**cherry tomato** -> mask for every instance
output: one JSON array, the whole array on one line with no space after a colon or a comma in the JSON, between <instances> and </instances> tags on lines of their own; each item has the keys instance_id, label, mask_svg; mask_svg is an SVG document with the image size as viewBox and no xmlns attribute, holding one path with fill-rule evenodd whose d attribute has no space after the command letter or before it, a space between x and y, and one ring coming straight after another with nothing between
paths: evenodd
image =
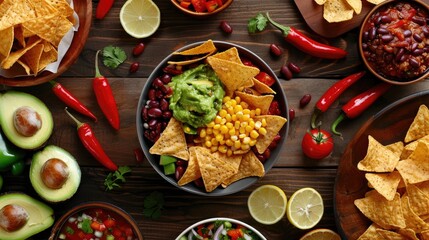
<instances>
[{"instance_id":1,"label":"cherry tomato","mask_svg":"<svg viewBox=\"0 0 429 240\"><path fill-rule=\"evenodd\" d=\"M275 83L275 79L265 72L263 72L261 71L255 78L261 82L269 86L271 86Z\"/></svg>"},{"instance_id":2,"label":"cherry tomato","mask_svg":"<svg viewBox=\"0 0 429 240\"><path fill-rule=\"evenodd\" d=\"M330 133L322 129L312 129L304 135L303 139L301 144L303 153L308 157L314 159L322 159L328 156L333 150L334 144L333 139Z\"/></svg>"}]
</instances>

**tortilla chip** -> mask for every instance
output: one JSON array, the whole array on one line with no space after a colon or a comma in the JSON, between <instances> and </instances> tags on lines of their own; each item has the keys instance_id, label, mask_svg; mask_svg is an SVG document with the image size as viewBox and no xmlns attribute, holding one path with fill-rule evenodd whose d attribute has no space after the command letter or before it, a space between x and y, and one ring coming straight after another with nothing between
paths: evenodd
<instances>
[{"instance_id":1,"label":"tortilla chip","mask_svg":"<svg viewBox=\"0 0 429 240\"><path fill-rule=\"evenodd\" d=\"M38 71L40 72L41 70L45 69L45 67L51 63L56 61L58 58L58 52L55 48L51 48L51 50L47 52L45 50L46 50L46 46L45 44L44 50L41 57L39 63L39 67Z\"/></svg>"},{"instance_id":2,"label":"tortilla chip","mask_svg":"<svg viewBox=\"0 0 429 240\"><path fill-rule=\"evenodd\" d=\"M403 236L405 236L407 240L419 240L417 236L415 231L413 229L407 228L403 228L405 229L399 229L398 232L400 234Z\"/></svg>"},{"instance_id":3,"label":"tortilla chip","mask_svg":"<svg viewBox=\"0 0 429 240\"><path fill-rule=\"evenodd\" d=\"M425 181L417 184L416 185L422 192L428 196L429 196L429 181Z\"/></svg>"},{"instance_id":4,"label":"tortilla chip","mask_svg":"<svg viewBox=\"0 0 429 240\"><path fill-rule=\"evenodd\" d=\"M354 10L356 14L360 14L362 9L362 1L360 0L346 0L346 1L349 5Z\"/></svg>"},{"instance_id":5,"label":"tortilla chip","mask_svg":"<svg viewBox=\"0 0 429 240\"><path fill-rule=\"evenodd\" d=\"M366 156L359 162L357 166L359 170L363 171L374 172L393 172L399 160L399 156L395 155L391 150L381 144L370 135L368 137L368 148Z\"/></svg>"},{"instance_id":6,"label":"tortilla chip","mask_svg":"<svg viewBox=\"0 0 429 240\"><path fill-rule=\"evenodd\" d=\"M173 52L173 55L198 55L210 53L217 51L217 49L212 40L208 40L202 44L197 46L190 49L185 50L181 52Z\"/></svg>"},{"instance_id":7,"label":"tortilla chip","mask_svg":"<svg viewBox=\"0 0 429 240\"><path fill-rule=\"evenodd\" d=\"M9 7L5 14L1 17L0 22L0 30L23 23L27 21L36 17L35 11L31 8L30 4L25 0L15 0L12 6Z\"/></svg>"},{"instance_id":8,"label":"tortilla chip","mask_svg":"<svg viewBox=\"0 0 429 240\"><path fill-rule=\"evenodd\" d=\"M201 173L205 188L207 192L211 192L217 188L224 180L232 176L235 172L233 167L227 163L226 159L221 159L212 154L208 148L202 147L196 147L195 152L196 152L197 160Z\"/></svg>"},{"instance_id":9,"label":"tortilla chip","mask_svg":"<svg viewBox=\"0 0 429 240\"><path fill-rule=\"evenodd\" d=\"M406 226L404 217L402 211L401 202L399 193L396 193L394 199L389 201L376 191L372 190L373 191L368 192L364 198L354 200L354 203L357 207L365 216L378 225L385 229L403 228Z\"/></svg>"},{"instance_id":10,"label":"tortilla chip","mask_svg":"<svg viewBox=\"0 0 429 240\"><path fill-rule=\"evenodd\" d=\"M13 44L14 40L14 29L13 27L9 27L0 31L0 60L4 59L8 57L12 49Z\"/></svg>"},{"instance_id":11,"label":"tortilla chip","mask_svg":"<svg viewBox=\"0 0 429 240\"><path fill-rule=\"evenodd\" d=\"M190 147L189 150L189 159L188 164L186 170L183 175L178 182L178 185L181 186L185 185L191 182L200 178L201 178L201 174L197 160L196 156L195 147Z\"/></svg>"},{"instance_id":12,"label":"tortilla chip","mask_svg":"<svg viewBox=\"0 0 429 240\"><path fill-rule=\"evenodd\" d=\"M421 240L429 240L429 231L422 231L420 234Z\"/></svg>"},{"instance_id":13,"label":"tortilla chip","mask_svg":"<svg viewBox=\"0 0 429 240\"><path fill-rule=\"evenodd\" d=\"M40 17L52 14L58 12L58 10L63 10L61 9L57 9L45 0L29 0L29 2L32 7L35 11L36 15L36 17Z\"/></svg>"},{"instance_id":14,"label":"tortilla chip","mask_svg":"<svg viewBox=\"0 0 429 240\"><path fill-rule=\"evenodd\" d=\"M226 187L232 183L241 179L252 176L260 177L264 176L265 172L263 164L261 162L256 156L253 151L250 151L244 155L242 159L237 173L232 176L224 181L223 182L221 186Z\"/></svg>"},{"instance_id":15,"label":"tortilla chip","mask_svg":"<svg viewBox=\"0 0 429 240\"><path fill-rule=\"evenodd\" d=\"M217 58L211 56L206 59L210 65L216 73L226 89L225 90L227 96L233 96L234 92L238 89L242 87L249 87L253 86L253 78L259 73L259 69L254 67L246 66L238 63Z\"/></svg>"},{"instance_id":16,"label":"tortilla chip","mask_svg":"<svg viewBox=\"0 0 429 240\"><path fill-rule=\"evenodd\" d=\"M417 139L421 138L429 134L429 110L426 105L421 104L419 108L417 113L406 134L404 141L406 143L410 142Z\"/></svg>"},{"instance_id":17,"label":"tortilla chip","mask_svg":"<svg viewBox=\"0 0 429 240\"><path fill-rule=\"evenodd\" d=\"M29 66L25 63L19 60L16 62L25 69L23 70L25 71L27 75L30 75L31 74L31 70Z\"/></svg>"},{"instance_id":18,"label":"tortilla chip","mask_svg":"<svg viewBox=\"0 0 429 240\"><path fill-rule=\"evenodd\" d=\"M367 173L366 172L365 177L374 189L388 200L393 200L397 191L397 188L399 183L401 179L401 176L398 171L394 171L391 173Z\"/></svg>"},{"instance_id":19,"label":"tortilla chip","mask_svg":"<svg viewBox=\"0 0 429 240\"><path fill-rule=\"evenodd\" d=\"M418 215L419 216L429 214L429 196L427 195L415 185L413 184L408 184L406 187L407 195L409 199L410 206L414 213Z\"/></svg>"},{"instance_id":20,"label":"tortilla chip","mask_svg":"<svg viewBox=\"0 0 429 240\"><path fill-rule=\"evenodd\" d=\"M181 159L188 160L189 158L189 154L188 150L185 136L184 132L182 128L182 123L174 118L171 118L168 124L164 130L161 134L159 138L149 150L151 154L163 155L167 155L174 156Z\"/></svg>"},{"instance_id":21,"label":"tortilla chip","mask_svg":"<svg viewBox=\"0 0 429 240\"><path fill-rule=\"evenodd\" d=\"M272 101L274 99L274 95L262 95L258 96L250 94L244 92L236 91L235 94L240 97L242 101L243 101L250 105L250 109L254 109L258 108L261 110L261 114L267 114Z\"/></svg>"},{"instance_id":22,"label":"tortilla chip","mask_svg":"<svg viewBox=\"0 0 429 240\"><path fill-rule=\"evenodd\" d=\"M171 65L176 65L183 66L198 62L206 58L214 53L215 52L210 52L205 55L191 59L182 61L168 61L167 63Z\"/></svg>"},{"instance_id":23,"label":"tortilla chip","mask_svg":"<svg viewBox=\"0 0 429 240\"><path fill-rule=\"evenodd\" d=\"M409 228L413 229L416 233L419 233L425 230L429 230L429 224L425 223L417 214L413 212L410 205L409 198L410 197L406 196L401 199L401 203L403 214L405 219L406 227Z\"/></svg>"},{"instance_id":24,"label":"tortilla chip","mask_svg":"<svg viewBox=\"0 0 429 240\"><path fill-rule=\"evenodd\" d=\"M218 151L214 152L213 151L213 155L218 158L221 159L225 159L228 165L229 164L234 169L234 173L237 173L239 169L241 161L242 161L243 155L236 154L230 155L232 156L227 156L227 155Z\"/></svg>"},{"instance_id":25,"label":"tortilla chip","mask_svg":"<svg viewBox=\"0 0 429 240\"><path fill-rule=\"evenodd\" d=\"M233 62L240 64L243 64L239 56L239 55L238 51L236 47L232 47L222 52L217 53L214 55L212 56L215 58L221 59Z\"/></svg>"},{"instance_id":26,"label":"tortilla chip","mask_svg":"<svg viewBox=\"0 0 429 240\"><path fill-rule=\"evenodd\" d=\"M67 17L72 16L74 12L70 5L67 1L68 0L46 0L49 4L55 8L58 12L60 12L62 16Z\"/></svg>"},{"instance_id":27,"label":"tortilla chip","mask_svg":"<svg viewBox=\"0 0 429 240\"><path fill-rule=\"evenodd\" d=\"M276 94L276 92L274 90L264 83L254 78L253 79L253 83L254 83L253 87L258 93L263 94Z\"/></svg>"},{"instance_id":28,"label":"tortilla chip","mask_svg":"<svg viewBox=\"0 0 429 240\"><path fill-rule=\"evenodd\" d=\"M40 44L38 44L28 51L22 56L23 61L28 65L32 72L32 74L37 75L39 67L39 62L43 52L44 45L39 43Z\"/></svg>"},{"instance_id":29,"label":"tortilla chip","mask_svg":"<svg viewBox=\"0 0 429 240\"><path fill-rule=\"evenodd\" d=\"M367 229L358 239L359 240L385 240L385 238L380 235L376 230L381 228L377 225L373 223Z\"/></svg>"},{"instance_id":30,"label":"tortilla chip","mask_svg":"<svg viewBox=\"0 0 429 240\"><path fill-rule=\"evenodd\" d=\"M379 228L380 229L376 229L377 233L381 236L384 238L382 239L391 240L407 240L409 239L405 237L398 233L391 231Z\"/></svg>"},{"instance_id":31,"label":"tortilla chip","mask_svg":"<svg viewBox=\"0 0 429 240\"><path fill-rule=\"evenodd\" d=\"M28 45L24 48L18 50L14 52L10 53L9 57L3 60L1 64L1 67L4 69L10 69L14 63L16 63L18 60L20 58L28 51L30 50L39 43L40 43L41 40L39 40L30 45Z\"/></svg>"},{"instance_id":32,"label":"tortilla chip","mask_svg":"<svg viewBox=\"0 0 429 240\"><path fill-rule=\"evenodd\" d=\"M346 21L352 19L354 11L345 0L327 0L324 5L323 14L324 19L330 23Z\"/></svg>"},{"instance_id":33,"label":"tortilla chip","mask_svg":"<svg viewBox=\"0 0 429 240\"><path fill-rule=\"evenodd\" d=\"M428 145L429 145L429 135L427 135L421 138L411 142L404 146L404 148L401 155L401 159L407 159L412 152L414 151L417 146L419 142L422 142Z\"/></svg>"},{"instance_id":34,"label":"tortilla chip","mask_svg":"<svg viewBox=\"0 0 429 240\"><path fill-rule=\"evenodd\" d=\"M256 121L260 121L265 118L267 124L266 128L267 132L265 135L260 135L257 140L256 145L255 145L258 152L262 154L268 147L287 121L287 119L280 116L274 115L261 115L259 116L255 116L254 119Z\"/></svg>"},{"instance_id":35,"label":"tortilla chip","mask_svg":"<svg viewBox=\"0 0 429 240\"><path fill-rule=\"evenodd\" d=\"M318 5L322 5L326 3L327 0L315 0L315 1Z\"/></svg>"},{"instance_id":36,"label":"tortilla chip","mask_svg":"<svg viewBox=\"0 0 429 240\"><path fill-rule=\"evenodd\" d=\"M386 148L392 151L396 156L400 157L404 149L404 143L401 141L399 141L388 145L386 145Z\"/></svg>"},{"instance_id":37,"label":"tortilla chip","mask_svg":"<svg viewBox=\"0 0 429 240\"><path fill-rule=\"evenodd\" d=\"M399 161L396 167L407 184L408 183L413 184L429 180L429 150L428 145L420 142L417 146L414 152L410 155L408 159L406 160Z\"/></svg>"}]
</instances>

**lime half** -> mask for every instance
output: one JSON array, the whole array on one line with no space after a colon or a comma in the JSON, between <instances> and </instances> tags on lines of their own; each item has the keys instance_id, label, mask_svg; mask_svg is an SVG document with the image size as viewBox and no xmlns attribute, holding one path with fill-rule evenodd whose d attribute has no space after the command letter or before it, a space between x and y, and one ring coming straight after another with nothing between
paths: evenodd
<instances>
[{"instance_id":1,"label":"lime half","mask_svg":"<svg viewBox=\"0 0 429 240\"><path fill-rule=\"evenodd\" d=\"M159 26L161 18L159 9L155 3L151 0L128 0L122 7L120 13L120 21L122 26L127 33L133 37L138 38L143 38L148 37L155 33Z\"/></svg>"}]
</instances>

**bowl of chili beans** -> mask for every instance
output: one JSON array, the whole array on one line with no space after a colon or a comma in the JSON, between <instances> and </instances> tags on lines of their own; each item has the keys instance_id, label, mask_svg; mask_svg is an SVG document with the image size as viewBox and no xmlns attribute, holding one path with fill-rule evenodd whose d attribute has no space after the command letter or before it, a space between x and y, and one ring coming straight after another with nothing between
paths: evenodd
<instances>
[{"instance_id":1,"label":"bowl of chili beans","mask_svg":"<svg viewBox=\"0 0 429 240\"><path fill-rule=\"evenodd\" d=\"M359 40L359 51L365 65L375 76L384 81L398 85L404 85L414 83L428 77L429 73L428 69L429 65L429 28L428 24L429 14L429 6L419 0L413 1L404 1L390 0L382 3L373 8L365 18L360 29Z\"/></svg>"},{"instance_id":2,"label":"bowl of chili beans","mask_svg":"<svg viewBox=\"0 0 429 240\"><path fill-rule=\"evenodd\" d=\"M87 202L74 207L65 213L53 226L49 240L56 240L69 239L67 240L94 239L106 240L113 239L119 239L142 240L143 238L138 226L132 217L122 209L116 206L106 202Z\"/></svg>"},{"instance_id":3,"label":"bowl of chili beans","mask_svg":"<svg viewBox=\"0 0 429 240\"><path fill-rule=\"evenodd\" d=\"M188 15L193 17L202 18L214 15L221 12L229 7L234 0L177 0L171 0L171 3L181 11Z\"/></svg>"}]
</instances>

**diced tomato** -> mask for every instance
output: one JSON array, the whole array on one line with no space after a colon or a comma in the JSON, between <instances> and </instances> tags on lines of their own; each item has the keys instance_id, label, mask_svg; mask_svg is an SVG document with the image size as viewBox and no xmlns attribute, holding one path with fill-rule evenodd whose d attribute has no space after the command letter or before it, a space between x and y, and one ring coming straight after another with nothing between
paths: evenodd
<instances>
[{"instance_id":1,"label":"diced tomato","mask_svg":"<svg viewBox=\"0 0 429 240\"><path fill-rule=\"evenodd\" d=\"M244 236L242 231L240 230L242 229L231 229L227 231L227 235L231 237L231 240L236 240Z\"/></svg>"},{"instance_id":2,"label":"diced tomato","mask_svg":"<svg viewBox=\"0 0 429 240\"><path fill-rule=\"evenodd\" d=\"M92 229L99 231L101 231L101 232L105 230L106 228L107 227L103 224L96 221L93 221L90 226L91 226Z\"/></svg>"},{"instance_id":3,"label":"diced tomato","mask_svg":"<svg viewBox=\"0 0 429 240\"><path fill-rule=\"evenodd\" d=\"M192 5L194 8L196 12L204 12L208 9L206 9L205 0L191 0Z\"/></svg>"},{"instance_id":4,"label":"diced tomato","mask_svg":"<svg viewBox=\"0 0 429 240\"><path fill-rule=\"evenodd\" d=\"M219 7L223 6L223 1L221 0L216 0L214 1L218 4L218 8Z\"/></svg>"},{"instance_id":5,"label":"diced tomato","mask_svg":"<svg viewBox=\"0 0 429 240\"><path fill-rule=\"evenodd\" d=\"M261 71L255 78L261 82L269 86L271 86L275 83L275 79L265 72Z\"/></svg>"},{"instance_id":6,"label":"diced tomato","mask_svg":"<svg viewBox=\"0 0 429 240\"><path fill-rule=\"evenodd\" d=\"M182 1L181 3L180 1L180 6L184 8L189 9L189 8L191 4L191 2Z\"/></svg>"},{"instance_id":7,"label":"diced tomato","mask_svg":"<svg viewBox=\"0 0 429 240\"><path fill-rule=\"evenodd\" d=\"M116 221L114 219L110 218L109 218L105 220L104 219L103 223L107 228L111 228L115 226L116 225Z\"/></svg>"},{"instance_id":8,"label":"diced tomato","mask_svg":"<svg viewBox=\"0 0 429 240\"><path fill-rule=\"evenodd\" d=\"M218 5L216 1L212 0L211 1L207 1L205 4L206 8L208 12L212 12L216 10L218 7Z\"/></svg>"},{"instance_id":9,"label":"diced tomato","mask_svg":"<svg viewBox=\"0 0 429 240\"><path fill-rule=\"evenodd\" d=\"M278 101L274 100L273 100L270 105L268 112L269 115L280 115L281 113L279 108L279 104Z\"/></svg>"},{"instance_id":10,"label":"diced tomato","mask_svg":"<svg viewBox=\"0 0 429 240\"><path fill-rule=\"evenodd\" d=\"M134 236L134 234L132 228L128 227L124 230L126 236Z\"/></svg>"},{"instance_id":11,"label":"diced tomato","mask_svg":"<svg viewBox=\"0 0 429 240\"><path fill-rule=\"evenodd\" d=\"M117 228L116 228L112 231L112 235L116 238L119 238L123 236L123 234L121 230Z\"/></svg>"}]
</instances>

